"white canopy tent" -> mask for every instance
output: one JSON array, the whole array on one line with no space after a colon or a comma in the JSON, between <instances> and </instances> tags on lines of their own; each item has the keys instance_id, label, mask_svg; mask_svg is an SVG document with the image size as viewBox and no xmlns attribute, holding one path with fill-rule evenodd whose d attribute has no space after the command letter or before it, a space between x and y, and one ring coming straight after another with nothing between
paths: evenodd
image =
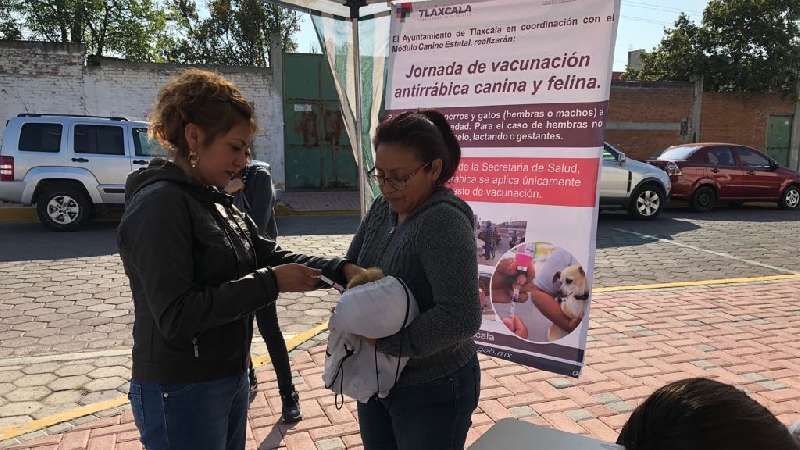
<instances>
[{"instance_id":1,"label":"white canopy tent","mask_svg":"<svg viewBox=\"0 0 800 450\"><path fill-rule=\"evenodd\" d=\"M388 48L389 31L392 6L390 2L370 0L267 0L272 3L310 14L319 40L333 74L336 88L342 105L342 113L348 135L353 146L354 154L358 166L360 209L363 217L378 192L377 187L369 182L366 173L374 165L374 152L372 140L382 106Z\"/></svg>"}]
</instances>

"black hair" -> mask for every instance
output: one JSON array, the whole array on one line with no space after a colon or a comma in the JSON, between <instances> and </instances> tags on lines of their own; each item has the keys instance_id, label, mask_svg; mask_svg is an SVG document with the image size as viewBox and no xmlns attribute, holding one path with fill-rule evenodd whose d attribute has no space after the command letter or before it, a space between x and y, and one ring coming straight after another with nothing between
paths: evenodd
<instances>
[{"instance_id":1,"label":"black hair","mask_svg":"<svg viewBox=\"0 0 800 450\"><path fill-rule=\"evenodd\" d=\"M383 121L377 128L374 141L376 151L379 144L402 144L413 150L417 158L426 163L430 163L439 158L442 162L442 171L436 183L443 186L451 179L457 170L461 155L461 148L449 124L443 114L434 110L420 110L416 111L406 112Z\"/></svg>"},{"instance_id":2,"label":"black hair","mask_svg":"<svg viewBox=\"0 0 800 450\"><path fill-rule=\"evenodd\" d=\"M628 450L745 450L760 449L781 450L798 450L798 446L787 429L771 412L751 398L744 392L732 386L705 378L691 378L671 383L657 390L634 411L622 429L617 442Z\"/></svg>"}]
</instances>

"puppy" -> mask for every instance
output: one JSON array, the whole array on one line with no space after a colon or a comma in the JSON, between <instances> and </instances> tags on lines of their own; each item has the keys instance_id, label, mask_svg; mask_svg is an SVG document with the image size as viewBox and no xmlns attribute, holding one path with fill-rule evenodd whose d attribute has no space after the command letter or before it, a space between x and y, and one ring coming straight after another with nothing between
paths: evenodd
<instances>
[{"instance_id":1,"label":"puppy","mask_svg":"<svg viewBox=\"0 0 800 450\"><path fill-rule=\"evenodd\" d=\"M350 280L345 289L349 289L357 286L362 285L379 280L385 277L385 276L381 269L372 267L367 269L363 272L357 275ZM331 314L335 313L335 306L331 308Z\"/></svg>"},{"instance_id":2,"label":"puppy","mask_svg":"<svg viewBox=\"0 0 800 450\"><path fill-rule=\"evenodd\" d=\"M379 268L374 267L372 268L367 268L365 271L354 277L353 277L347 285L347 289L372 282L377 281L385 277L383 271Z\"/></svg>"},{"instance_id":3,"label":"puppy","mask_svg":"<svg viewBox=\"0 0 800 450\"><path fill-rule=\"evenodd\" d=\"M557 297L563 312L571 319L582 318L589 298L589 291L584 270L580 265L576 264L564 269L554 275L553 282L560 282L560 291ZM553 324L550 328L548 334L549 341L555 341L564 337L570 333Z\"/></svg>"}]
</instances>

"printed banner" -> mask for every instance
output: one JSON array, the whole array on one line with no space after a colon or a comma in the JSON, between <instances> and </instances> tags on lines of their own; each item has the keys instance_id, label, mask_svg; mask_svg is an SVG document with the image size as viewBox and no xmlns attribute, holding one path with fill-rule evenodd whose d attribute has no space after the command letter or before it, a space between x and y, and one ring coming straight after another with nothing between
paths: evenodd
<instances>
[{"instance_id":1,"label":"printed banner","mask_svg":"<svg viewBox=\"0 0 800 450\"><path fill-rule=\"evenodd\" d=\"M390 62L384 103L389 115L417 109L436 109L444 113L463 147L463 158L451 186L474 210L483 324L475 339L482 353L577 378L583 365L588 329L598 207L598 183L620 0L480 0L415 2L396 5L391 25Z\"/></svg>"}]
</instances>

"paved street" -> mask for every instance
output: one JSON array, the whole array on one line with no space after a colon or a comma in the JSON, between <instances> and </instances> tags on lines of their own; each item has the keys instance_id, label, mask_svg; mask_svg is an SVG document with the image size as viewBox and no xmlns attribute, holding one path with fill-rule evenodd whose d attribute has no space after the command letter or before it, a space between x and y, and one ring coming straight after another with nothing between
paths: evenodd
<instances>
[{"instance_id":1,"label":"paved street","mask_svg":"<svg viewBox=\"0 0 800 450\"><path fill-rule=\"evenodd\" d=\"M130 328L132 320L130 294L115 247L115 223L102 223L82 233L63 234L47 232L37 225L0 224L0 430L103 400L118 398L126 392L129 374ZM595 288L671 282L800 273L800 255L796 244L800 231L800 213L757 208L747 208L700 215L676 208L655 222L636 222L617 214L602 214L598 231ZM285 247L310 254L343 255L358 221L353 217L288 217L279 222L282 235L279 242ZM282 328L287 335L298 333L325 320L335 297L331 292L322 291L305 294L282 295L278 307ZM594 335L600 336L617 326L607 317L593 314ZM782 306L791 317L797 317L797 300ZM253 353L265 354L265 347L256 339ZM685 297L705 302L697 296L711 295L702 290ZM69 430L75 423L55 426L50 432ZM639 298L642 294L615 296L615 301ZM632 311L626 310L618 317L624 321ZM714 295L727 295L722 287Z\"/></svg>"}]
</instances>

